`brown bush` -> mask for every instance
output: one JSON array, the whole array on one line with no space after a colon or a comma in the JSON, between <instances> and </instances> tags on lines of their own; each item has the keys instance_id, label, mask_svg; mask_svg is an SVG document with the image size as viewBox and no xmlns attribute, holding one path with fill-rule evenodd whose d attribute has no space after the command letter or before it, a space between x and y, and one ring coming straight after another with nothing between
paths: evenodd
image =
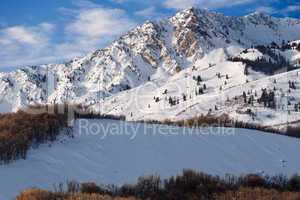
<instances>
[{"instance_id":1,"label":"brown bush","mask_svg":"<svg viewBox=\"0 0 300 200\"><path fill-rule=\"evenodd\" d=\"M80 193L55 193L42 190L38 189L30 189L23 191L20 195L16 197L16 200L137 200L136 198L130 197L126 198L118 197L114 198L110 196L106 195L102 195L95 193L88 194Z\"/></svg>"},{"instance_id":2,"label":"brown bush","mask_svg":"<svg viewBox=\"0 0 300 200\"><path fill-rule=\"evenodd\" d=\"M61 129L70 128L68 126L71 121L77 118L112 119L124 120L125 118L121 116L116 116L96 114L88 111L83 107L79 105L71 105L64 104L60 105L41 105L31 106L15 113L0 114L0 164L5 164L13 160L22 159L26 159L27 151L32 147L36 147L40 144L50 141L54 141L61 132ZM68 130L67 134L71 132Z\"/></svg>"},{"instance_id":3,"label":"brown bush","mask_svg":"<svg viewBox=\"0 0 300 200\"><path fill-rule=\"evenodd\" d=\"M78 183L74 181L67 182L66 187L60 183L60 189L53 193L35 189L25 191L18 196L16 200L36 200L40 197L40 200L58 199L65 200L86 200L132 200L136 199L157 200L181 200L185 199L196 200L206 200L210 199L221 200L250 200L254 199L261 200L279 200L283 199L292 200L300 200L299 176L295 175L290 178L280 175L271 177L267 176L265 177L253 174L242 176L227 175L223 178L189 170L184 170L182 174L161 180L159 176L149 176L139 178L136 184L119 186L100 186L93 183Z\"/></svg>"},{"instance_id":4,"label":"brown bush","mask_svg":"<svg viewBox=\"0 0 300 200\"><path fill-rule=\"evenodd\" d=\"M13 160L20 159L25 159L27 151L33 146L38 146L38 144L43 143L49 141L54 141L60 133L60 130L67 127L67 116L68 115L64 114L41 112L34 113L34 112L19 111L15 113L5 114L0 114L0 164L7 163Z\"/></svg>"},{"instance_id":5,"label":"brown bush","mask_svg":"<svg viewBox=\"0 0 300 200\"><path fill-rule=\"evenodd\" d=\"M114 197L116 198L106 195L92 194L87 194L77 193L79 194L74 194L70 195L63 199L61 200L137 200L136 198L132 197L125 197L127 198L119 197Z\"/></svg>"},{"instance_id":6,"label":"brown bush","mask_svg":"<svg viewBox=\"0 0 300 200\"><path fill-rule=\"evenodd\" d=\"M288 126L287 129L286 133L288 136L300 138L300 126Z\"/></svg>"},{"instance_id":7,"label":"brown bush","mask_svg":"<svg viewBox=\"0 0 300 200\"><path fill-rule=\"evenodd\" d=\"M254 174L249 174L251 175L247 175L244 179L244 185L250 187L262 187L266 185L266 182L264 178L258 175Z\"/></svg>"},{"instance_id":8,"label":"brown bush","mask_svg":"<svg viewBox=\"0 0 300 200\"><path fill-rule=\"evenodd\" d=\"M229 191L215 195L214 199L219 200L269 200L299 200L300 198L300 193L288 192L279 192L273 189L255 188L240 188L239 190L235 191Z\"/></svg>"},{"instance_id":9,"label":"brown bush","mask_svg":"<svg viewBox=\"0 0 300 200\"><path fill-rule=\"evenodd\" d=\"M36 189L28 189L24 191L20 193L20 195L16 197L16 200L53 200L59 197L57 196L59 195L55 195L52 193L44 190Z\"/></svg>"},{"instance_id":10,"label":"brown bush","mask_svg":"<svg viewBox=\"0 0 300 200\"><path fill-rule=\"evenodd\" d=\"M90 183L82 183L80 187L80 191L83 193L88 193L93 194L91 193L105 194L105 192L101 187L97 186L98 185L92 182L88 182Z\"/></svg>"},{"instance_id":11,"label":"brown bush","mask_svg":"<svg viewBox=\"0 0 300 200\"><path fill-rule=\"evenodd\" d=\"M195 117L183 120L175 121L168 120L160 121L154 120L140 121L138 121L143 123L158 124L177 126L184 127L204 127L204 128L209 126L212 127L224 127L237 128L250 129L262 131L277 134L293 137L300 138L300 126L292 126L294 127L289 126L285 129L287 130L282 130L270 127L261 126L256 124L247 123L231 119L228 115L224 114L220 116L202 115Z\"/></svg>"},{"instance_id":12,"label":"brown bush","mask_svg":"<svg viewBox=\"0 0 300 200\"><path fill-rule=\"evenodd\" d=\"M300 191L300 175L296 174L294 175L289 179L288 184L289 189L295 191Z\"/></svg>"}]
</instances>

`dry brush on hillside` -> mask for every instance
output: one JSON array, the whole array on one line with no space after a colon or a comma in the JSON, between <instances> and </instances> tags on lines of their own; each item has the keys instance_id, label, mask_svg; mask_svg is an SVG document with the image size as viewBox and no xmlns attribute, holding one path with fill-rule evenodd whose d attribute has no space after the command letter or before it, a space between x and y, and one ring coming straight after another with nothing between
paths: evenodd
<instances>
[{"instance_id":1,"label":"dry brush on hillside","mask_svg":"<svg viewBox=\"0 0 300 200\"><path fill-rule=\"evenodd\" d=\"M73 120L78 118L99 119L107 119L124 120L124 117L120 116L103 115L87 111L86 109L79 105L74 105L62 104L60 105L57 104L53 105L41 105L31 106L17 112L13 113L0 114L0 164L6 164L14 160L21 159L26 159L27 153L30 148L39 146L39 144L55 141L60 134L66 134L72 137L72 124Z\"/></svg>"},{"instance_id":2,"label":"dry brush on hillside","mask_svg":"<svg viewBox=\"0 0 300 200\"><path fill-rule=\"evenodd\" d=\"M35 108L30 108L30 110L21 110L15 113L0 114L0 164L7 163L14 160L26 158L27 152L30 148L35 147L42 143L49 141L54 141L57 137L62 131L61 130L68 127L67 121L67 117L66 113L60 114L57 112L49 112L48 108L40 108L39 109ZM69 133L68 129L63 133Z\"/></svg>"},{"instance_id":3,"label":"dry brush on hillside","mask_svg":"<svg viewBox=\"0 0 300 200\"><path fill-rule=\"evenodd\" d=\"M157 200L181 200L185 199L222 200L232 199L241 200L251 200L255 199L262 200L279 200L283 199L292 200L300 200L300 176L296 175L289 178L283 175L279 175L271 177L252 174L240 176L227 175L223 178L189 170L185 170L182 174L162 180L159 176L154 176L140 177L136 184L126 184L122 186L104 185L100 186L94 183L78 183L72 180L66 184L60 184L55 188L53 192L36 189L30 189L26 190L19 195L15 200L50 200L54 199L69 200L73 199L92 200L134 200L138 199Z\"/></svg>"},{"instance_id":4,"label":"dry brush on hillside","mask_svg":"<svg viewBox=\"0 0 300 200\"><path fill-rule=\"evenodd\" d=\"M204 115L202 115L198 116L187 119L176 121L168 120L160 121L154 120L150 120L140 121L140 122L156 124L161 124L173 126L187 127L194 128L217 127L240 128L257 130L271 133L283 135L293 137L300 138L300 126L295 126L297 125L291 126L287 125L287 127L283 129L275 128L267 126L263 126L256 124L248 123L231 119L228 115L224 114L220 116Z\"/></svg>"}]
</instances>

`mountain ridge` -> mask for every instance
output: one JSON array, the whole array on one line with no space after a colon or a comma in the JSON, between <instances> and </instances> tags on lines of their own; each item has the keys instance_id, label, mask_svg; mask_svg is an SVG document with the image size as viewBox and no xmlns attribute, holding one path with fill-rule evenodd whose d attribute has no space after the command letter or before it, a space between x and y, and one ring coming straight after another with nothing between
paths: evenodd
<instances>
[{"instance_id":1,"label":"mountain ridge","mask_svg":"<svg viewBox=\"0 0 300 200\"><path fill-rule=\"evenodd\" d=\"M244 75L247 62L232 62L228 59L235 57L240 54L246 56L247 60L249 56L261 59L252 61L255 62L261 61L263 57L267 62L270 56L256 48L262 45L274 51L276 57L282 57L295 67L300 59L299 52L295 49L274 49L271 44L275 43L278 47L291 41L300 40L300 20L288 18L277 18L260 13L254 13L240 17L226 16L222 14L202 9L190 8L179 12L170 18L158 21L148 21L125 34L108 46L80 58L75 58L68 62L61 64L52 64L22 68L10 73L0 73L0 93L2 98L0 107L8 107L10 111L15 110L33 104L73 103L82 104L92 109L99 104L105 104L112 98L120 96L123 91L131 93L138 88L146 88L146 83L154 83L160 88L169 82L177 83L173 80L185 73L190 77L195 76L197 70L202 71L208 66L220 74L224 69L219 65L226 65L227 73L236 79L236 83L232 83L231 87L235 87L243 82L260 79L267 76L261 71L251 71L250 75ZM282 63L273 58L272 62L277 62L279 68L285 69ZM224 86L216 84L210 93ZM165 118L173 118L173 115L166 115ZM243 53L246 49L250 49L250 53ZM263 67L271 63L260 63ZM182 96L177 92L175 96ZM227 83L225 79L222 84Z\"/></svg>"}]
</instances>

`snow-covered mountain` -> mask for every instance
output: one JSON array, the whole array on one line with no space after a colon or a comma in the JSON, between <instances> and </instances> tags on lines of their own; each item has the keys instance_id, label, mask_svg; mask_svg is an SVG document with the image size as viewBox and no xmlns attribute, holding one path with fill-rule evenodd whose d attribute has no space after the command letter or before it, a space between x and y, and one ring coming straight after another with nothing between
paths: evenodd
<instances>
[{"instance_id":1,"label":"snow-covered mountain","mask_svg":"<svg viewBox=\"0 0 300 200\"><path fill-rule=\"evenodd\" d=\"M1 110L15 110L30 104L61 103L65 102L83 104L94 110L102 113L124 115L130 120L153 119L175 119L188 118L200 114L220 114L225 113L243 120L266 124L279 125L288 121L293 122L300 120L300 113L295 111L300 101L298 69L300 61L300 20L288 18L276 18L260 13L255 13L241 17L231 17L201 9L190 8L179 12L171 18L154 22L149 21L124 35L107 47L96 51L82 58L76 58L64 64L52 64L23 68L10 73L0 73L0 82ZM262 94L263 89L276 91L276 108L263 107L260 103L243 101L243 91L247 98L258 100Z\"/></svg>"}]
</instances>

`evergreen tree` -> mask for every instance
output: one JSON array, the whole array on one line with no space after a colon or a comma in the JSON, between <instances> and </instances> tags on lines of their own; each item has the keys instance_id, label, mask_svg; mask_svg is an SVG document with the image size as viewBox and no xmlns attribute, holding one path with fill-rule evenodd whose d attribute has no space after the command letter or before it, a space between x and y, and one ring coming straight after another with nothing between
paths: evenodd
<instances>
[{"instance_id":1,"label":"evergreen tree","mask_svg":"<svg viewBox=\"0 0 300 200\"><path fill-rule=\"evenodd\" d=\"M183 98L183 101L186 101L186 95L184 94L182 94Z\"/></svg>"},{"instance_id":2,"label":"evergreen tree","mask_svg":"<svg viewBox=\"0 0 300 200\"><path fill-rule=\"evenodd\" d=\"M247 97L246 93L247 92L243 91L243 95L242 95L245 100Z\"/></svg>"}]
</instances>

